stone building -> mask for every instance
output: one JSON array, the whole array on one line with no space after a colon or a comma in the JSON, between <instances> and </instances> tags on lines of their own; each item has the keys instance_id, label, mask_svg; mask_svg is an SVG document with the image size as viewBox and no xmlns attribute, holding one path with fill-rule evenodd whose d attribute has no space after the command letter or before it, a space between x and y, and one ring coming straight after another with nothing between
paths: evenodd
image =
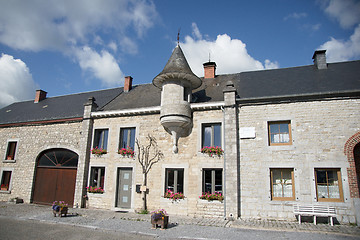
<instances>
[{"instance_id":1,"label":"stone building","mask_svg":"<svg viewBox=\"0 0 360 240\"><path fill-rule=\"evenodd\" d=\"M0 110L0 154L3 158L0 163L0 200L4 201L17 197L37 204L50 204L55 200L63 200L76 207L89 207L131 211L139 211L142 207L142 191L146 191L148 210L163 208L169 213L201 217L295 219L292 206L297 203L330 205L336 207L338 222L360 224L360 200L359 196L360 158L360 61L326 63L325 51L315 51L313 65L290 68L217 75L215 62L204 63L204 77L200 78L192 72L181 49L177 45L163 71L153 79L151 84L133 85L132 77L125 77L125 87L47 98L44 91L38 90L34 101L25 101L12 104ZM151 168L147 178L147 185L143 186L143 171L137 159L136 139L145 146L149 135L156 137L158 149L163 153L163 158ZM222 194L224 201L200 199L202 192ZM174 200L167 198L167 191L184 194L185 198Z\"/></svg>"}]
</instances>

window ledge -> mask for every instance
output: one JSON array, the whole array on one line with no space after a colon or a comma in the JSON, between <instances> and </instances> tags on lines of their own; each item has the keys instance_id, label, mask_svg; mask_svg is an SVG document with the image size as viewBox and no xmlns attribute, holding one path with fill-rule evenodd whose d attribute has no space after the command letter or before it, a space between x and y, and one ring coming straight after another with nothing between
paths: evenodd
<instances>
[{"instance_id":1,"label":"window ledge","mask_svg":"<svg viewBox=\"0 0 360 240\"><path fill-rule=\"evenodd\" d=\"M11 190L0 190L0 193L5 194L11 194Z\"/></svg>"},{"instance_id":2,"label":"window ledge","mask_svg":"<svg viewBox=\"0 0 360 240\"><path fill-rule=\"evenodd\" d=\"M204 199L198 199L198 202L201 203L207 204L205 203L210 204L223 204L224 202L225 201L213 200L209 200L211 201Z\"/></svg>"},{"instance_id":3,"label":"window ledge","mask_svg":"<svg viewBox=\"0 0 360 240\"><path fill-rule=\"evenodd\" d=\"M15 158L14 160L3 160L4 163L15 163L16 162Z\"/></svg>"}]
</instances>

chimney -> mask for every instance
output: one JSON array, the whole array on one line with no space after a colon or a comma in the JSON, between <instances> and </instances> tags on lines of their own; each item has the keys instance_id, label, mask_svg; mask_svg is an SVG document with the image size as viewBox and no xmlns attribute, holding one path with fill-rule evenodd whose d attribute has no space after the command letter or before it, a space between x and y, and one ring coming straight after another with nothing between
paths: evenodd
<instances>
[{"instance_id":1,"label":"chimney","mask_svg":"<svg viewBox=\"0 0 360 240\"><path fill-rule=\"evenodd\" d=\"M37 103L45 99L46 99L47 92L42 90L36 90L36 93L34 103Z\"/></svg>"},{"instance_id":2,"label":"chimney","mask_svg":"<svg viewBox=\"0 0 360 240\"><path fill-rule=\"evenodd\" d=\"M125 79L124 88L124 92L129 92L132 88L132 82L133 78L130 76L126 76Z\"/></svg>"},{"instance_id":3,"label":"chimney","mask_svg":"<svg viewBox=\"0 0 360 240\"><path fill-rule=\"evenodd\" d=\"M318 69L327 69L326 56L325 54L326 50L316 50L314 53L313 57L312 58L314 62L314 64L317 68Z\"/></svg>"},{"instance_id":4,"label":"chimney","mask_svg":"<svg viewBox=\"0 0 360 240\"><path fill-rule=\"evenodd\" d=\"M216 63L214 62L209 62L211 61L207 62L203 64L204 68L204 79L211 78L215 78Z\"/></svg>"}]
</instances>

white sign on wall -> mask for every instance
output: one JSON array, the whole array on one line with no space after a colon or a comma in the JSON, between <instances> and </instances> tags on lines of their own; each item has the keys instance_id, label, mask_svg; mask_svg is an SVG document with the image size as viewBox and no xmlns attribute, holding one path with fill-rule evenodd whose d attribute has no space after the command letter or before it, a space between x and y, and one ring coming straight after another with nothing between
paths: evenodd
<instances>
[{"instance_id":1,"label":"white sign on wall","mask_svg":"<svg viewBox=\"0 0 360 240\"><path fill-rule=\"evenodd\" d=\"M254 138L256 137L255 128L256 127L241 127L240 130L240 138L243 139L250 138Z\"/></svg>"}]
</instances>

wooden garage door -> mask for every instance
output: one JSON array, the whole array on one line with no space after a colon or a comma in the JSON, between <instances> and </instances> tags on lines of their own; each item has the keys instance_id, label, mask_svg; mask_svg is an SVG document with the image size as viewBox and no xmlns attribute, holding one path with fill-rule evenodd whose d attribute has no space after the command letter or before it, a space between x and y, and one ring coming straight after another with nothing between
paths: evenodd
<instances>
[{"instance_id":1,"label":"wooden garage door","mask_svg":"<svg viewBox=\"0 0 360 240\"><path fill-rule=\"evenodd\" d=\"M35 183L34 187L33 202L40 204L50 204L54 201L64 201L71 206L74 202L75 184L76 180L78 156L76 153L65 149L52 149L44 152L39 156L37 165Z\"/></svg>"}]
</instances>

